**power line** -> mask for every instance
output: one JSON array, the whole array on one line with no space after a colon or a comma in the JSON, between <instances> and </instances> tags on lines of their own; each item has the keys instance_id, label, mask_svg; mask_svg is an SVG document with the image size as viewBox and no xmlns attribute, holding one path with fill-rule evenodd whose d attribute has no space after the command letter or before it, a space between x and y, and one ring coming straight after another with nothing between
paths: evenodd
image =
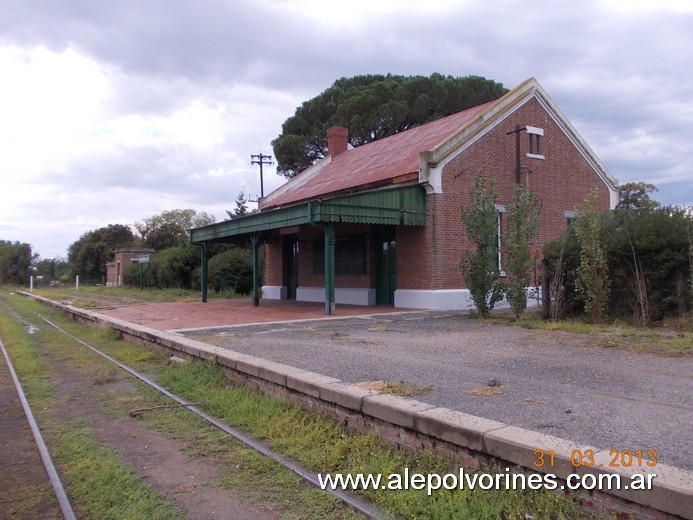
<instances>
[{"instance_id":1,"label":"power line","mask_svg":"<svg viewBox=\"0 0 693 520\"><path fill-rule=\"evenodd\" d=\"M647 182L655 182L676 177L682 177L689 176L693 175L693 170L689 171L681 172L673 174L653 176L643 177L645 178L639 177L630 178L629 182L636 182L640 181ZM625 178L629 179L628 177Z\"/></svg>"},{"instance_id":2,"label":"power line","mask_svg":"<svg viewBox=\"0 0 693 520\"><path fill-rule=\"evenodd\" d=\"M673 174L659 176L658 178L664 178L677 177L682 176L693 175L693 170L689 170L691 171L687 171Z\"/></svg>"}]
</instances>

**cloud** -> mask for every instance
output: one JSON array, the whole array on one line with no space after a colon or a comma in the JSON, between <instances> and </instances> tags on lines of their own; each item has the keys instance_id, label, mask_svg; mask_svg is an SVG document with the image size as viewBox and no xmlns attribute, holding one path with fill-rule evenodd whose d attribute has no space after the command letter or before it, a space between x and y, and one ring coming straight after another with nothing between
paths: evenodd
<instances>
[{"instance_id":1,"label":"cloud","mask_svg":"<svg viewBox=\"0 0 693 520\"><path fill-rule=\"evenodd\" d=\"M72 50L67 50L58 54L41 47L26 50L15 47L0 48L0 68L11 73L6 74L0 86L0 112L3 116L0 120L0 153L5 163L14 165L11 174L31 178L43 174L55 164L64 160L66 154L78 147L79 136L94 124L98 107L109 94L107 81L95 64Z\"/></svg>"},{"instance_id":2,"label":"cloud","mask_svg":"<svg viewBox=\"0 0 693 520\"><path fill-rule=\"evenodd\" d=\"M693 71L693 10L684 2L602 1L592 0L576 3L539 0L534 2L465 0L320 2L316 0L213 0L203 3L126 0L119 2L22 0L0 6L0 66L4 73L0 88L0 166L4 180L0 192L0 238L30 242L44 257L62 254L83 232L111 223L131 223L171 209L192 207L223 218L241 189L254 198L259 194L259 170L250 164L250 153L272 153L270 144L300 103L319 94L339 78L361 74L482 75L511 87L529 77L536 77L609 169L621 181L645 179L661 185L658 197L665 202L690 202L693 156L689 141L693 131ZM284 181L265 167L265 192L271 191Z\"/></svg>"}]
</instances>

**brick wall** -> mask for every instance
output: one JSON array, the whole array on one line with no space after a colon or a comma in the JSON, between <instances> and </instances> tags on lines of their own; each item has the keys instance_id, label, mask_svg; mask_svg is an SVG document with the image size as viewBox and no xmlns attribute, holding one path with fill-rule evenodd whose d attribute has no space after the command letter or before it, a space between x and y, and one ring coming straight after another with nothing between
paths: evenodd
<instances>
[{"instance_id":1,"label":"brick wall","mask_svg":"<svg viewBox=\"0 0 693 520\"><path fill-rule=\"evenodd\" d=\"M108 286L118 286L122 281L123 270L128 266L132 264L134 259L138 259L141 255L153 255L156 250L149 248L144 248L142 249L122 249L114 251L114 260L107 265L106 284Z\"/></svg>"},{"instance_id":2,"label":"brick wall","mask_svg":"<svg viewBox=\"0 0 693 520\"><path fill-rule=\"evenodd\" d=\"M477 141L448 162L443 169L442 193L427 195L427 226L397 226L397 288L402 289L458 289L466 287L460 274L459 265L463 252L471 246L460 218L460 204L471 204L471 193L478 171L496 180L498 204L506 204L511 200L515 177L515 136L507 133L514 130L516 125L523 127L527 125L543 129L540 151L546 159L528 158L529 138L525 131L520 134L520 162L523 167L521 181L529 186L540 201L540 219L538 239L533 247L537 268L531 278L537 276L542 247L547 242L560 237L567 228L566 211L571 211L582 202L592 186L598 186L601 208L609 209L609 190L586 160L536 99L532 98ZM325 236L319 228L302 225L299 230L299 287L319 287L324 285L324 275L313 273L313 242ZM367 274L356 276L336 276L336 288L375 287L375 256L378 252L372 250L372 227L363 225L336 224L336 236L367 233ZM281 237L277 234L266 250L266 285L282 285L281 252ZM506 219L501 218L503 233Z\"/></svg>"},{"instance_id":3,"label":"brick wall","mask_svg":"<svg viewBox=\"0 0 693 520\"><path fill-rule=\"evenodd\" d=\"M336 224L335 233L336 238L355 235L364 235L366 248L365 255L365 275L335 275L335 288L358 288L373 287L374 279L374 252L372 248L371 226L359 224ZM301 226L298 230L299 251L298 268L298 287L324 287L324 274L315 274L313 268L313 246L315 242L324 240L324 232L319 228L312 226ZM267 239L265 250L265 284L272 286L283 286L283 236L276 232Z\"/></svg>"},{"instance_id":4,"label":"brick wall","mask_svg":"<svg viewBox=\"0 0 693 520\"><path fill-rule=\"evenodd\" d=\"M397 249L397 289L423 289L429 287L432 255L430 254L433 246L429 249L424 245L430 238L427 227L419 226L398 226L396 231ZM427 208L429 227L436 219L435 196L427 196Z\"/></svg>"},{"instance_id":5,"label":"brick wall","mask_svg":"<svg viewBox=\"0 0 693 520\"><path fill-rule=\"evenodd\" d=\"M460 204L471 205L471 192L478 172L483 172L487 179L495 178L498 197L497 203L502 205L510 202L515 181L515 136L507 134L518 125L539 127L545 131L541 141L541 153L545 156L544 160L527 157L529 137L524 131L520 135L521 164L523 168L521 180L530 187L540 201L541 211L538 239L534 247L536 259L540 260L542 244L560 237L567 228L565 210L573 210L577 204L581 203L593 185L598 186L601 207L606 211L609 207L609 191L588 163L537 101L532 99L500 124L446 164L443 171L442 194L427 195L428 214L427 227L408 248L411 252L422 251L428 257L423 263L430 266L428 282L424 276L402 280L401 288L422 289L444 289L463 288L464 284L459 271L459 263L464 251L472 246L468 239L460 218Z\"/></svg>"},{"instance_id":6,"label":"brick wall","mask_svg":"<svg viewBox=\"0 0 693 520\"><path fill-rule=\"evenodd\" d=\"M264 284L270 286L279 286L283 285L282 278L283 278L282 261L282 244L281 239L278 233L272 233L265 242L264 255L264 263L265 269Z\"/></svg>"}]
</instances>

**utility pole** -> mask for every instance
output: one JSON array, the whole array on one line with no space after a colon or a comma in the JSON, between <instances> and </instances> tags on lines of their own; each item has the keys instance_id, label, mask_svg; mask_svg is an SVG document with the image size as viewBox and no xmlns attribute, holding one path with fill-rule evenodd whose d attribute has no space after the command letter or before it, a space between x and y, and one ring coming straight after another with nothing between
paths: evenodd
<instances>
[{"instance_id":1,"label":"utility pole","mask_svg":"<svg viewBox=\"0 0 693 520\"><path fill-rule=\"evenodd\" d=\"M260 198L264 197L263 174L263 165L272 165L271 156L260 153L261 154L251 154L251 164L258 164L260 167L260 187L261 191Z\"/></svg>"},{"instance_id":2,"label":"utility pole","mask_svg":"<svg viewBox=\"0 0 693 520\"><path fill-rule=\"evenodd\" d=\"M516 184L521 184L521 172L522 168L520 160L520 132L525 131L527 127L521 127L517 124L514 131L507 132L507 135L515 134L515 173L515 180Z\"/></svg>"}]
</instances>

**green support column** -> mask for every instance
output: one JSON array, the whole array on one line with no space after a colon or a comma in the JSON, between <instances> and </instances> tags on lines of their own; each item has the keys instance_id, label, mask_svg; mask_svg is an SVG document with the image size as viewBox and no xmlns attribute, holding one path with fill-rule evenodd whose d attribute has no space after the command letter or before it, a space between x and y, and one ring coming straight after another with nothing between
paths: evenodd
<instances>
[{"instance_id":1,"label":"green support column","mask_svg":"<svg viewBox=\"0 0 693 520\"><path fill-rule=\"evenodd\" d=\"M259 306L260 295L259 280L259 256L258 251L260 243L260 233L251 234L252 251L253 285L253 306Z\"/></svg>"},{"instance_id":2,"label":"green support column","mask_svg":"<svg viewBox=\"0 0 693 520\"><path fill-rule=\"evenodd\" d=\"M325 225L324 229L325 235L325 312L327 316L333 314L335 307L335 242L336 244L334 224L330 223Z\"/></svg>"},{"instance_id":3,"label":"green support column","mask_svg":"<svg viewBox=\"0 0 693 520\"><path fill-rule=\"evenodd\" d=\"M207 246L208 246L207 242L202 242L201 261L201 287L202 303L207 302L208 292L207 294L208 274L208 267Z\"/></svg>"}]
</instances>

